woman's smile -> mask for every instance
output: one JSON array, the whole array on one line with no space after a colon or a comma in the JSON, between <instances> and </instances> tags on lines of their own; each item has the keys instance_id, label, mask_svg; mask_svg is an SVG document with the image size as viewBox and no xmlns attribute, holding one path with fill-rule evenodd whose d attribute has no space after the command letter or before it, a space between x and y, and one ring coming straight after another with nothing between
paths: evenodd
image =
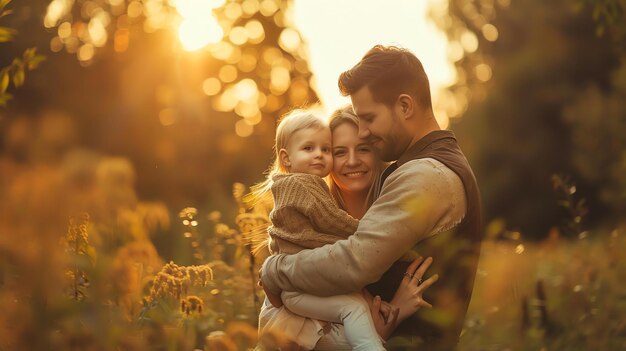
<instances>
[{"instance_id":1,"label":"woman's smile","mask_svg":"<svg viewBox=\"0 0 626 351\"><path fill-rule=\"evenodd\" d=\"M368 171L354 171L350 172L346 172L342 175L348 178L357 178L362 177L367 175Z\"/></svg>"}]
</instances>

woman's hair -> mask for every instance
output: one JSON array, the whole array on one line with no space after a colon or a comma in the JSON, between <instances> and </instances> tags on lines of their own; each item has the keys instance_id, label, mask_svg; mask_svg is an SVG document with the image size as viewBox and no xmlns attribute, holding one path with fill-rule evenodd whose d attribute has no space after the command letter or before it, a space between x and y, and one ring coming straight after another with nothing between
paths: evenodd
<instances>
[{"instance_id":1,"label":"woman's hair","mask_svg":"<svg viewBox=\"0 0 626 351\"><path fill-rule=\"evenodd\" d=\"M322 118L314 110L295 109L282 117L277 127L274 148L274 160L269 169L265 173L267 178L262 182L251 187L251 193L246 196L244 200L248 206L252 206L266 197L270 197L273 176L277 174L286 174L290 171L281 163L279 154L281 149L287 148L289 142L292 136L298 131L311 128L320 129L328 126Z\"/></svg>"},{"instance_id":2,"label":"woman's hair","mask_svg":"<svg viewBox=\"0 0 626 351\"><path fill-rule=\"evenodd\" d=\"M347 105L333 112L329 120L329 126L331 130L331 133L339 126L347 123L352 125L358 129L358 118L354 113L351 105ZM374 180L368 191L365 204L366 208L369 208L377 197L380 187L380 176L386 164L377 157L373 169L372 169ZM341 190L332 176L332 171L331 173L331 177L328 178L329 187L332 195L340 207L345 210L345 204Z\"/></svg>"}]
</instances>

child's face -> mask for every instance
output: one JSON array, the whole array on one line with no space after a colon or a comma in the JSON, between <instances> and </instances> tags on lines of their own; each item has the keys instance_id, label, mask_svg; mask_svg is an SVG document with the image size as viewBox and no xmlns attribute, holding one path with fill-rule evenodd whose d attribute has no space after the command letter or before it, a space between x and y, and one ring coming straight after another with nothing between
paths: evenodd
<instances>
[{"instance_id":1,"label":"child's face","mask_svg":"<svg viewBox=\"0 0 626 351\"><path fill-rule=\"evenodd\" d=\"M332 168L333 163L331 151L331 133L329 128L324 127L322 128L309 128L300 130L292 135L286 149L281 149L281 161L291 173L304 173L317 175L321 177L327 176Z\"/></svg>"}]
</instances>

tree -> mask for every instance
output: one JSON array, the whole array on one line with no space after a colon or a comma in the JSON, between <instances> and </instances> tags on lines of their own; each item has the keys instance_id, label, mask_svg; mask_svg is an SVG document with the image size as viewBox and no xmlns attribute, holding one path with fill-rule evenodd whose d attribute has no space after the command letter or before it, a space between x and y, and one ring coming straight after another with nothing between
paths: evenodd
<instances>
[{"instance_id":1,"label":"tree","mask_svg":"<svg viewBox=\"0 0 626 351\"><path fill-rule=\"evenodd\" d=\"M37 48L28 48L23 54L21 58L17 57L12 60L11 64L0 69L0 107L5 107L7 103L12 97L8 92L9 85L12 81L14 87L17 88L23 85L25 77L25 71L34 70L46 57L36 54ZM13 40L16 34L15 30L9 27L0 27L0 43L4 43ZM5 7L12 1L10 0L0 0L0 19L10 14L13 12Z\"/></svg>"},{"instance_id":2,"label":"tree","mask_svg":"<svg viewBox=\"0 0 626 351\"><path fill-rule=\"evenodd\" d=\"M182 208L192 204L200 207L213 206L222 201L230 201L229 188L234 180L250 184L259 180L271 161L271 142L277 119L291 107L310 105L318 100L312 89L305 44L290 22L288 0L230 1L212 10L211 15L216 18L224 33L223 39L195 52L186 52L177 38L176 23L184 18L168 1L77 1L67 8L68 1L35 1L15 20L15 26L26 38L51 51L46 69L15 94L15 102L7 116L27 115L35 121L48 110L63 115L75 125L74 141L55 151L57 159L70 149L78 147L91 149L101 153L128 157L136 168L140 196L145 199L164 200L174 208ZM48 33L41 30L42 12L44 20ZM0 57L11 55L10 50L1 52ZM4 133L10 128L6 121Z\"/></svg>"},{"instance_id":3,"label":"tree","mask_svg":"<svg viewBox=\"0 0 626 351\"><path fill-rule=\"evenodd\" d=\"M623 211L626 198L624 156L626 152L626 124L623 119L624 107L619 102L624 95L626 57L617 39L624 30L623 22L608 21L613 29L597 33L598 24L589 13L595 11L586 0L574 6L567 1L541 2L512 2L505 0L476 2L456 0L449 3L451 19L446 30L451 41L464 49L465 53L456 63L460 79L453 91L469 101L467 110L461 121L452 125L469 151L479 179L488 218L504 218L509 228L520 229L530 237L540 238L563 219L549 181L552 174L568 174L577 184L578 194L587 199L590 208L589 221L594 224L615 220ZM623 18L623 1L612 1L617 12L609 18Z\"/></svg>"}]
</instances>

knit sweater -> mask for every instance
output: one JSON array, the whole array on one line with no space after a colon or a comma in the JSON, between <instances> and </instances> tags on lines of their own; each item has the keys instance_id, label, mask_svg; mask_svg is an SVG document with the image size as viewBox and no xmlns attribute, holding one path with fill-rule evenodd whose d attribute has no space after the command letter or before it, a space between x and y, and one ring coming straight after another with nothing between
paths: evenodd
<instances>
[{"instance_id":1,"label":"knit sweater","mask_svg":"<svg viewBox=\"0 0 626 351\"><path fill-rule=\"evenodd\" d=\"M302 250L315 248L334 243L338 240L345 239L354 233L358 225L358 221L347 213L339 208L333 199L325 182L319 176L301 173L277 174L272 179L273 183L271 188L274 200L274 208L270 214L271 225L268 230L270 237L269 249L273 253L283 253L292 254Z\"/></svg>"}]
</instances>

